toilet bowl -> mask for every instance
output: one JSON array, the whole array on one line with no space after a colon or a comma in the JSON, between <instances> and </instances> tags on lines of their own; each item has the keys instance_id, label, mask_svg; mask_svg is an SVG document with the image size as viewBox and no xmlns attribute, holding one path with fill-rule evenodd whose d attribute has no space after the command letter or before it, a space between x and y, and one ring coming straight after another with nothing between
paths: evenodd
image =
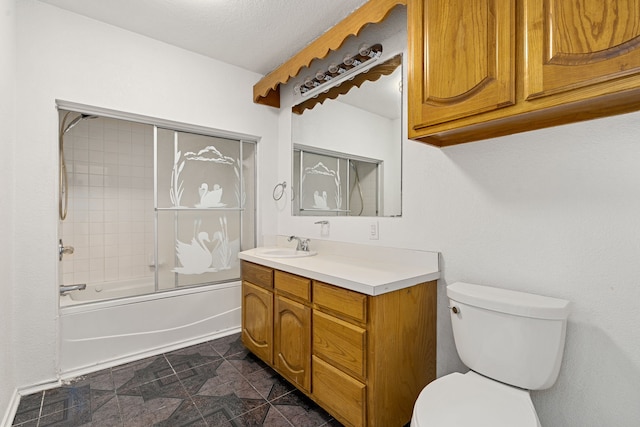
<instances>
[{"instance_id":1,"label":"toilet bowl","mask_svg":"<svg viewBox=\"0 0 640 427\"><path fill-rule=\"evenodd\" d=\"M447 286L454 340L461 360L471 370L465 374L453 373L435 380L422 390L416 401L410 427L541 427L540 423L528 391L550 388L557 379L563 355L569 304L566 300L479 285L458 282Z\"/></svg>"},{"instance_id":2,"label":"toilet bowl","mask_svg":"<svg viewBox=\"0 0 640 427\"><path fill-rule=\"evenodd\" d=\"M484 427L541 427L528 391L497 382L484 377L470 370L467 374L453 373L435 380L422 390L416 402L410 427L459 427L463 426Z\"/></svg>"}]
</instances>

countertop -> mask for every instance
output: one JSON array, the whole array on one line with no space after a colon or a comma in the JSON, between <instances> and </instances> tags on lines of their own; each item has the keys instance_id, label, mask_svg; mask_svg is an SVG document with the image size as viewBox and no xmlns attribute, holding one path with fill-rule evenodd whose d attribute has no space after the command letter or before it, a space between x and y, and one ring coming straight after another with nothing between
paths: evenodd
<instances>
[{"instance_id":1,"label":"countertop","mask_svg":"<svg viewBox=\"0 0 640 427\"><path fill-rule=\"evenodd\" d=\"M238 253L240 259L331 284L347 289L374 296L413 286L417 284L438 279L440 275L437 252L418 251L405 249L370 247L359 251L356 244L343 244L333 247L327 246L319 249L317 255L295 258L279 258L269 257L262 254L266 248L256 248Z\"/></svg>"}]
</instances>

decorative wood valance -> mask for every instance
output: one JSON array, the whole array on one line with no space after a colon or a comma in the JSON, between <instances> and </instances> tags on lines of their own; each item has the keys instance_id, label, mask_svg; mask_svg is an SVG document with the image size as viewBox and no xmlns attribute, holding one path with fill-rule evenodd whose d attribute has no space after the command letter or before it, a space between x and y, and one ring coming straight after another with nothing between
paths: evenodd
<instances>
[{"instance_id":1,"label":"decorative wood valance","mask_svg":"<svg viewBox=\"0 0 640 427\"><path fill-rule=\"evenodd\" d=\"M407 0L370 0L342 21L315 40L283 64L256 83L253 88L253 102L279 108L280 104L280 85L286 83L292 78L296 77L303 67L308 67L314 59L323 59L332 51L338 50L349 36L357 36L366 25L381 22L386 18L394 7L407 4Z\"/></svg>"}]
</instances>

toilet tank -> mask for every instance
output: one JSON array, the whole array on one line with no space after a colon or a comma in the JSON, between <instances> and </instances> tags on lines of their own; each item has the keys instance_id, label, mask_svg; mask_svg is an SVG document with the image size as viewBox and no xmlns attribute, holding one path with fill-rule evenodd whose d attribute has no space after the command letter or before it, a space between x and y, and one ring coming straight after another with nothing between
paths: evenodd
<instances>
[{"instance_id":1,"label":"toilet tank","mask_svg":"<svg viewBox=\"0 0 640 427\"><path fill-rule=\"evenodd\" d=\"M554 384L558 376L564 349L567 319L569 312L569 302L565 300L486 286L459 282L447 286L454 339L458 353L464 364L474 371L498 381L526 389L537 390L548 388Z\"/></svg>"}]
</instances>

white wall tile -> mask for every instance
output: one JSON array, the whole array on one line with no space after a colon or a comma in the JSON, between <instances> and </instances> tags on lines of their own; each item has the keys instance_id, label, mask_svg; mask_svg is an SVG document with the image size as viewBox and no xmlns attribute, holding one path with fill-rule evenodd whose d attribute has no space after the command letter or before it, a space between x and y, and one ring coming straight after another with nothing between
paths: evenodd
<instances>
[{"instance_id":1,"label":"white wall tile","mask_svg":"<svg viewBox=\"0 0 640 427\"><path fill-rule=\"evenodd\" d=\"M80 123L69 132L65 141L67 150L65 155L70 173L69 204L69 216L62 226L62 233L65 243L76 247L76 253L65 261L63 279L66 284L89 280L96 281L125 279L132 275L137 276L153 274L145 257L146 247L153 249L154 240L153 229L147 223L153 224L153 205L144 201L153 199L153 172L152 127L113 119L100 118ZM152 232L144 232L150 228Z\"/></svg>"}]
</instances>

